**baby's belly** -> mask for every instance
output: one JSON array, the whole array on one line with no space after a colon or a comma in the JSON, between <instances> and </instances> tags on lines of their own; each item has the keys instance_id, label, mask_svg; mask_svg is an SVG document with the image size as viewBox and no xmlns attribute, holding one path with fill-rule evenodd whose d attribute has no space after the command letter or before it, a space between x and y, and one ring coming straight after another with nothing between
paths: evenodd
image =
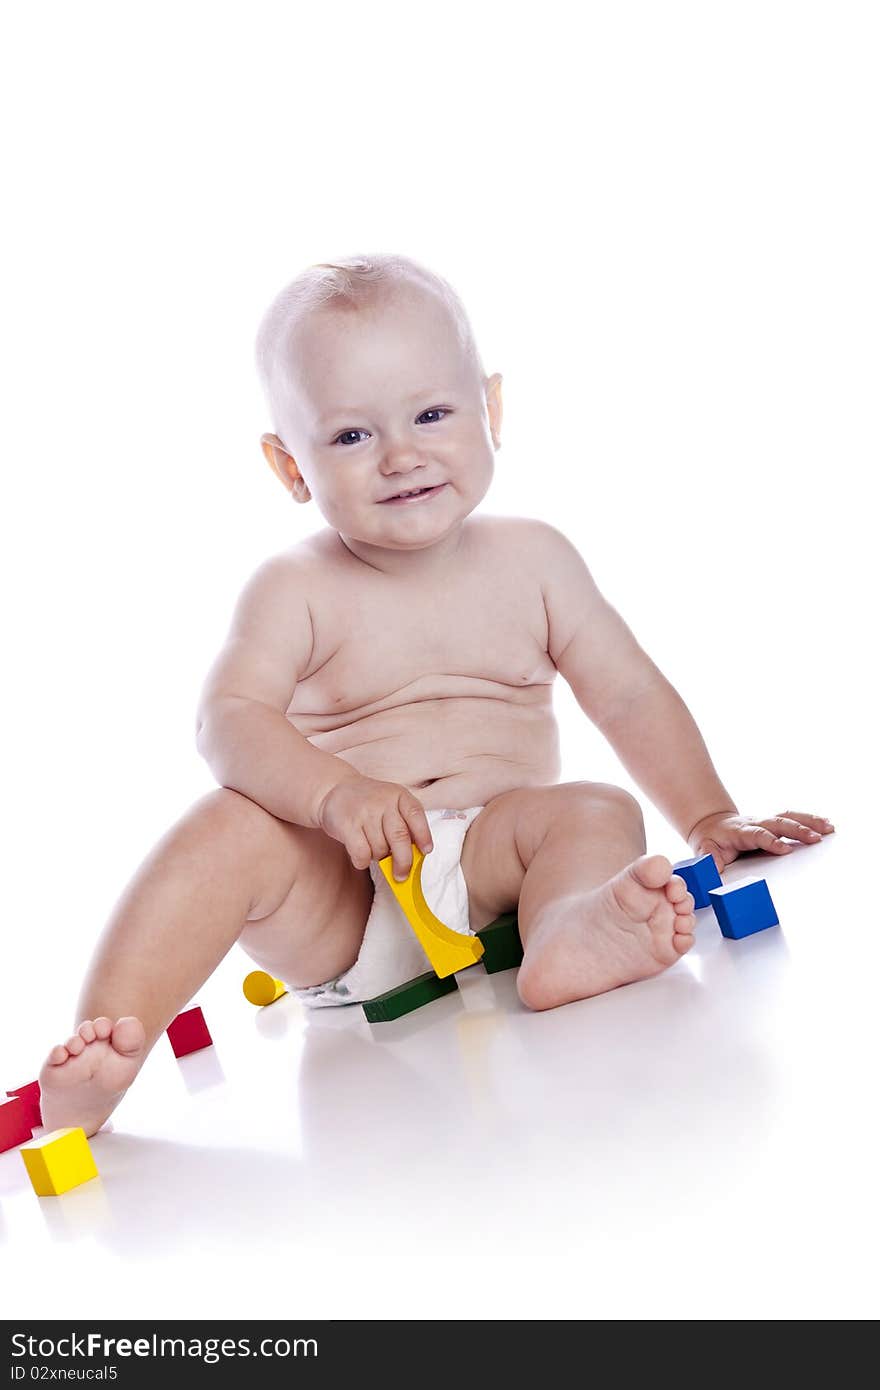
<instances>
[{"instance_id":1,"label":"baby's belly","mask_svg":"<svg viewBox=\"0 0 880 1390\"><path fill-rule=\"evenodd\" d=\"M308 732L307 718L291 718L314 746L341 757L365 776L399 783L413 790L426 809L447 808L461 809L484 804L507 789L558 782L561 769L558 729L549 696L538 701L520 698L512 701L474 697L430 699L376 712L331 731Z\"/></svg>"}]
</instances>

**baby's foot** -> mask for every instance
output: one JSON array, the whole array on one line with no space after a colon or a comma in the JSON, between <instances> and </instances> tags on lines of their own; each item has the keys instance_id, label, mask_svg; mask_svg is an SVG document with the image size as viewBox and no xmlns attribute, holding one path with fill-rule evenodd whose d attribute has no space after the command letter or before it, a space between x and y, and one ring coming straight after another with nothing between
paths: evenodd
<instances>
[{"instance_id":1,"label":"baby's foot","mask_svg":"<svg viewBox=\"0 0 880 1390\"><path fill-rule=\"evenodd\" d=\"M41 1104L44 1125L47 1130L71 1126L81 1126L88 1137L95 1133L113 1111L137 1074L145 1058L145 1032L140 1020L133 1017L120 1018L114 1025L106 1016L80 1023L76 1033L63 1044L53 1048L40 1074Z\"/></svg>"},{"instance_id":2,"label":"baby's foot","mask_svg":"<svg viewBox=\"0 0 880 1390\"><path fill-rule=\"evenodd\" d=\"M681 877L673 875L671 862L662 855L643 855L600 887L554 904L536 921L529 934L516 985L522 1001L532 1009L545 1009L592 996L656 974L669 967L694 944L693 898Z\"/></svg>"}]
</instances>

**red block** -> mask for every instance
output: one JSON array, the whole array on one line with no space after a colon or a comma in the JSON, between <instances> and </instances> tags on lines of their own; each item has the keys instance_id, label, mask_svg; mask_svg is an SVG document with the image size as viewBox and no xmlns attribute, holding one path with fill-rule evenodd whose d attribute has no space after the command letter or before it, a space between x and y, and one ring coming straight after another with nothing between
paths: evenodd
<instances>
[{"instance_id":1,"label":"red block","mask_svg":"<svg viewBox=\"0 0 880 1390\"><path fill-rule=\"evenodd\" d=\"M17 1097L0 1102L0 1152L10 1149L33 1138L31 1126L27 1123L27 1111L24 1099Z\"/></svg>"},{"instance_id":2,"label":"red block","mask_svg":"<svg viewBox=\"0 0 880 1390\"><path fill-rule=\"evenodd\" d=\"M176 1057L180 1057L214 1044L206 1024L200 1007L196 1006L178 1015L168 1027L167 1034Z\"/></svg>"},{"instance_id":3,"label":"red block","mask_svg":"<svg viewBox=\"0 0 880 1390\"><path fill-rule=\"evenodd\" d=\"M34 1128L43 1125L40 1104L40 1086L37 1080L22 1087L5 1092L10 1097L21 1097L25 1105L26 1121Z\"/></svg>"}]
</instances>

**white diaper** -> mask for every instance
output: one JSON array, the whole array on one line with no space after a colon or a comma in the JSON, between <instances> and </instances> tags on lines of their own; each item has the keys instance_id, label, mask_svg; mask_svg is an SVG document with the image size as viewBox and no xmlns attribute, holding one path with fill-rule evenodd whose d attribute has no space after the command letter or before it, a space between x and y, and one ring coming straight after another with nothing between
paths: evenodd
<instances>
[{"instance_id":1,"label":"white diaper","mask_svg":"<svg viewBox=\"0 0 880 1390\"><path fill-rule=\"evenodd\" d=\"M336 978L320 985L289 991L311 1008L348 1004L371 999L432 969L430 962L377 863L372 860L369 869L376 890L358 957L352 966ZM476 806L467 810L433 809L426 812L434 848L424 857L421 876L422 889L427 904L443 924L456 931L471 935L467 887L460 865L463 841L468 828L484 807Z\"/></svg>"}]
</instances>

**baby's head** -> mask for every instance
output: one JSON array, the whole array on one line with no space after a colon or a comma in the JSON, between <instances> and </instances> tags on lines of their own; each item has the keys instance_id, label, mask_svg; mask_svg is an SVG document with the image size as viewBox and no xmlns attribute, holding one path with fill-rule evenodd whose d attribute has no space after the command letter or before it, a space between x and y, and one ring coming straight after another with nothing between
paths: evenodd
<instances>
[{"instance_id":1,"label":"baby's head","mask_svg":"<svg viewBox=\"0 0 880 1390\"><path fill-rule=\"evenodd\" d=\"M406 257L384 254L346 257L334 263L310 266L276 296L261 321L256 343L257 368L273 419L274 432L262 435L263 452L282 483L299 503L314 499L325 520L345 539L387 549L419 549L435 544L454 531L485 495L492 479L494 450L500 446L501 376L486 377L465 310L448 282ZM418 488L438 489L418 500L390 501L391 496Z\"/></svg>"}]
</instances>

